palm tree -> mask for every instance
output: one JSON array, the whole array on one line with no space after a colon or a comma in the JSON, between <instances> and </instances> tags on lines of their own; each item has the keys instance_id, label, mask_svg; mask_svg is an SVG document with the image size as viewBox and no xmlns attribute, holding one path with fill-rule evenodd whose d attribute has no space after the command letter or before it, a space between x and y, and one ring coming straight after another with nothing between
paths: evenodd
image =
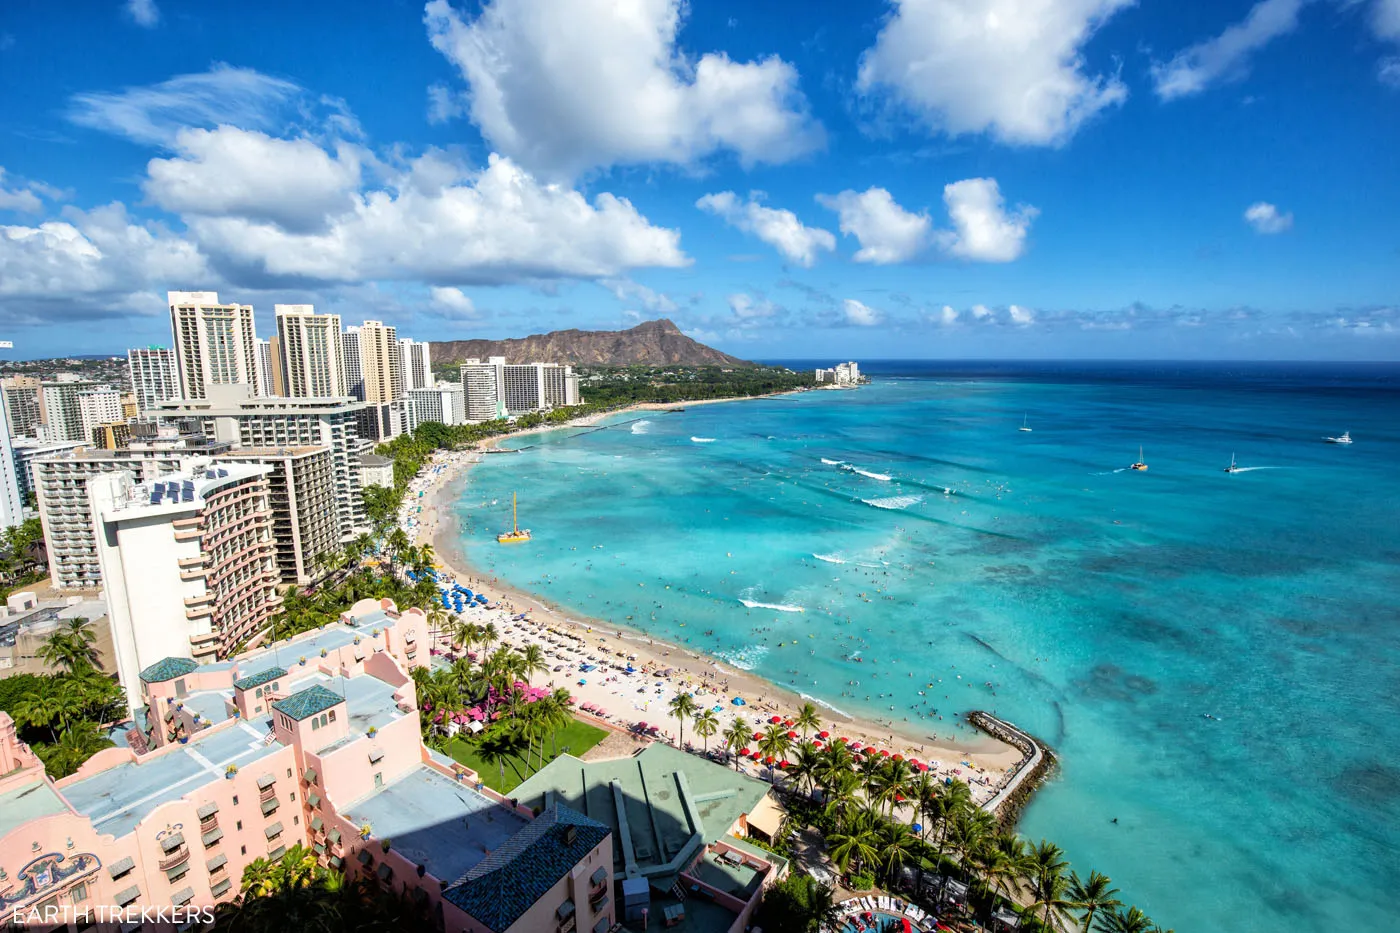
<instances>
[{"instance_id":1,"label":"palm tree","mask_svg":"<svg viewBox=\"0 0 1400 933\"><path fill-rule=\"evenodd\" d=\"M1010 901L1013 887L1032 870L1032 864L1026 852L1024 841L1013 834L1002 834L984 844L973 856L972 862L983 882L990 889ZM993 900L988 906L989 913L996 906Z\"/></svg>"},{"instance_id":2,"label":"palm tree","mask_svg":"<svg viewBox=\"0 0 1400 933\"><path fill-rule=\"evenodd\" d=\"M815 706L807 701L800 709L795 718L795 725L801 732L805 740L811 731L816 731L820 726L820 719Z\"/></svg>"},{"instance_id":3,"label":"palm tree","mask_svg":"<svg viewBox=\"0 0 1400 933\"><path fill-rule=\"evenodd\" d=\"M799 785L806 784L806 795L810 796L816 780L816 776L822 763L821 754L811 742L803 742L797 747L795 757L791 767L788 771L791 780Z\"/></svg>"},{"instance_id":4,"label":"palm tree","mask_svg":"<svg viewBox=\"0 0 1400 933\"><path fill-rule=\"evenodd\" d=\"M704 740L704 752L708 754L708 739L718 731L719 723L718 717L713 710L706 708L694 716L693 725L695 734L701 736Z\"/></svg>"},{"instance_id":5,"label":"palm tree","mask_svg":"<svg viewBox=\"0 0 1400 933\"><path fill-rule=\"evenodd\" d=\"M792 740L780 724L774 724L760 738L758 744L759 750L765 758L773 758L776 766L776 762L783 760L792 747Z\"/></svg>"},{"instance_id":6,"label":"palm tree","mask_svg":"<svg viewBox=\"0 0 1400 933\"><path fill-rule=\"evenodd\" d=\"M877 845L879 841L870 811L863 811L849 820L850 825L827 837L828 851L833 863L845 873L853 863L857 871L863 866L879 859Z\"/></svg>"},{"instance_id":7,"label":"palm tree","mask_svg":"<svg viewBox=\"0 0 1400 933\"><path fill-rule=\"evenodd\" d=\"M1150 933L1153 924L1148 916L1133 905L1125 910L1121 907L1111 912L1105 912L1097 918L1095 929L1101 933Z\"/></svg>"},{"instance_id":8,"label":"palm tree","mask_svg":"<svg viewBox=\"0 0 1400 933\"><path fill-rule=\"evenodd\" d=\"M817 781L824 787L828 787L836 781L840 776L850 774L854 765L854 758L848 747L843 743L835 743L820 753L821 759L816 775Z\"/></svg>"},{"instance_id":9,"label":"palm tree","mask_svg":"<svg viewBox=\"0 0 1400 933\"><path fill-rule=\"evenodd\" d=\"M479 634L479 642L482 646L484 652L490 650L491 645L498 641L500 637L499 631L494 622L487 622L481 628Z\"/></svg>"},{"instance_id":10,"label":"palm tree","mask_svg":"<svg viewBox=\"0 0 1400 933\"><path fill-rule=\"evenodd\" d=\"M1089 933L1094 921L1100 914L1114 911L1122 904L1115 896L1119 891L1112 887L1110 877L1092 870L1086 880L1081 880L1076 873L1070 873L1069 896L1075 905L1074 909L1080 913L1080 928L1083 933Z\"/></svg>"},{"instance_id":11,"label":"palm tree","mask_svg":"<svg viewBox=\"0 0 1400 933\"><path fill-rule=\"evenodd\" d=\"M1033 846L1028 856L1031 863L1030 879L1033 898L1031 908L1042 907L1045 925L1051 926L1051 913L1063 914L1075 905L1068 897L1068 880L1063 873L1068 866L1061 848L1047 841L1043 840Z\"/></svg>"},{"instance_id":12,"label":"palm tree","mask_svg":"<svg viewBox=\"0 0 1400 933\"><path fill-rule=\"evenodd\" d=\"M850 771L837 773L824 783L824 792L826 803L826 813L835 819L839 827L849 823L858 808L859 801L858 792L860 788L860 781L857 775Z\"/></svg>"},{"instance_id":13,"label":"palm tree","mask_svg":"<svg viewBox=\"0 0 1400 933\"><path fill-rule=\"evenodd\" d=\"M686 718L691 718L698 712L699 708L691 694L682 692L671 700L668 707L671 714L677 719L679 728L678 747L684 747L683 734L684 722Z\"/></svg>"},{"instance_id":14,"label":"palm tree","mask_svg":"<svg viewBox=\"0 0 1400 933\"><path fill-rule=\"evenodd\" d=\"M58 718L61 705L54 691L45 691L21 697L15 704L14 717L31 727L45 727L49 729L52 740L56 743L59 739L53 721Z\"/></svg>"},{"instance_id":15,"label":"palm tree","mask_svg":"<svg viewBox=\"0 0 1400 933\"><path fill-rule=\"evenodd\" d=\"M447 628L451 622L451 616L438 602L432 602L426 612L426 618L429 625L430 640L435 648L437 639Z\"/></svg>"},{"instance_id":16,"label":"palm tree","mask_svg":"<svg viewBox=\"0 0 1400 933\"><path fill-rule=\"evenodd\" d=\"M738 770L739 750L748 744L751 728L744 717L738 716L731 724L729 728L724 731L723 736L726 748L734 754L734 763L736 771Z\"/></svg>"},{"instance_id":17,"label":"palm tree","mask_svg":"<svg viewBox=\"0 0 1400 933\"><path fill-rule=\"evenodd\" d=\"M901 870L914 857L917 838L908 825L897 821L884 821L880 834L880 862L886 873L886 877L890 884L897 882Z\"/></svg>"},{"instance_id":18,"label":"palm tree","mask_svg":"<svg viewBox=\"0 0 1400 933\"><path fill-rule=\"evenodd\" d=\"M887 804L891 818L896 805L905 794L908 782L912 776L912 767L905 761L888 760L879 769L873 777L872 786L874 790L873 802Z\"/></svg>"},{"instance_id":19,"label":"palm tree","mask_svg":"<svg viewBox=\"0 0 1400 933\"><path fill-rule=\"evenodd\" d=\"M537 673L546 673L549 669L542 649L537 643L531 643L526 645L517 668L523 678L527 683L531 676Z\"/></svg>"}]
</instances>

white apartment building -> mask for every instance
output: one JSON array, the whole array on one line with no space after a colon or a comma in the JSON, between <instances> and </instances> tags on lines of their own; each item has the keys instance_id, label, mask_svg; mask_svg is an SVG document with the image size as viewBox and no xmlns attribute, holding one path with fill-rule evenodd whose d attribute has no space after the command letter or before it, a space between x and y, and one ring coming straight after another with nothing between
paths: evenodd
<instances>
[{"instance_id":1,"label":"white apartment building","mask_svg":"<svg viewBox=\"0 0 1400 933\"><path fill-rule=\"evenodd\" d=\"M43 421L40 399L41 382L37 377L15 376L0 380L0 391L3 395L11 436L15 438L26 437L37 438Z\"/></svg>"},{"instance_id":2,"label":"white apartment building","mask_svg":"<svg viewBox=\"0 0 1400 933\"><path fill-rule=\"evenodd\" d=\"M79 398L85 392L107 388L96 383L85 381L58 381L42 383L40 390L41 415L44 427L41 433L46 441L90 441L90 431L85 433L82 411Z\"/></svg>"},{"instance_id":3,"label":"white apartment building","mask_svg":"<svg viewBox=\"0 0 1400 933\"><path fill-rule=\"evenodd\" d=\"M485 421L505 417L503 375L505 357L491 357L486 362L476 359L468 359L460 368L460 376L468 420L474 422Z\"/></svg>"},{"instance_id":4,"label":"white apartment building","mask_svg":"<svg viewBox=\"0 0 1400 933\"><path fill-rule=\"evenodd\" d=\"M364 379L361 350L360 329L351 325L341 334L342 348L342 362L345 372L346 394L359 401L365 401Z\"/></svg>"},{"instance_id":5,"label":"white apartment building","mask_svg":"<svg viewBox=\"0 0 1400 933\"><path fill-rule=\"evenodd\" d=\"M507 364L504 357L491 357L484 363L476 359L469 359L461 368L461 380L466 396L468 419L474 421L580 404L578 380L571 367L553 363Z\"/></svg>"},{"instance_id":6,"label":"white apartment building","mask_svg":"<svg viewBox=\"0 0 1400 933\"><path fill-rule=\"evenodd\" d=\"M33 460L43 456L54 455L88 445L81 441L46 442L33 437L17 438L12 438L11 447L21 501L25 501L30 493L35 492Z\"/></svg>"},{"instance_id":7,"label":"white apartment building","mask_svg":"<svg viewBox=\"0 0 1400 933\"><path fill-rule=\"evenodd\" d=\"M156 402L178 396L179 392L178 366L174 349L153 348L136 348L128 350L128 373L132 392L135 396L138 412L143 412Z\"/></svg>"},{"instance_id":8,"label":"white apartment building","mask_svg":"<svg viewBox=\"0 0 1400 933\"><path fill-rule=\"evenodd\" d=\"M843 362L832 368L816 368L815 373L815 382L820 383L829 383L841 386L853 386L859 384L862 378L860 372L858 362Z\"/></svg>"},{"instance_id":9,"label":"white apartment building","mask_svg":"<svg viewBox=\"0 0 1400 933\"><path fill-rule=\"evenodd\" d=\"M207 398L198 400L174 399L158 404L151 413L164 420L197 420L205 433L216 441L244 448L266 448L322 446L330 449L339 540L348 540L361 532L367 525L360 493L359 453L362 446L356 419L365 405L349 398L253 398L245 386L212 387Z\"/></svg>"},{"instance_id":10,"label":"white apartment building","mask_svg":"<svg viewBox=\"0 0 1400 933\"><path fill-rule=\"evenodd\" d=\"M255 338L258 364L258 395L265 397L279 396L286 394L280 390L283 382L282 378L280 354L278 350L278 337L269 339Z\"/></svg>"},{"instance_id":11,"label":"white apartment building","mask_svg":"<svg viewBox=\"0 0 1400 933\"><path fill-rule=\"evenodd\" d=\"M349 395L345 362L345 343L341 330L341 317L335 314L316 314L312 305L279 305L275 307L281 353L281 365L286 381L285 396L301 398L339 398ZM358 358L358 333L355 340Z\"/></svg>"},{"instance_id":12,"label":"white apartment building","mask_svg":"<svg viewBox=\"0 0 1400 933\"><path fill-rule=\"evenodd\" d=\"M433 387L433 379L428 342L415 341L408 338L401 338L399 342L401 353L401 364L404 393L417 389L427 389Z\"/></svg>"},{"instance_id":13,"label":"white apartment building","mask_svg":"<svg viewBox=\"0 0 1400 933\"><path fill-rule=\"evenodd\" d=\"M0 528L6 528L23 523L23 500L20 490L17 467L13 447L6 406L0 404Z\"/></svg>"},{"instance_id":14,"label":"white apartment building","mask_svg":"<svg viewBox=\"0 0 1400 933\"><path fill-rule=\"evenodd\" d=\"M239 384L251 386L254 395L264 395L253 309L250 305L220 304L216 292L169 292L168 297L178 373L180 398L204 399L208 386Z\"/></svg>"},{"instance_id":15,"label":"white apartment building","mask_svg":"<svg viewBox=\"0 0 1400 933\"><path fill-rule=\"evenodd\" d=\"M165 658L190 658L201 664L222 660L236 647L260 635L281 602L274 589L277 580L266 465L194 461L188 470L140 482L128 471L95 477L89 484L90 508L98 532L99 557L119 677L134 715L141 698L140 670Z\"/></svg>"},{"instance_id":16,"label":"white apartment building","mask_svg":"<svg viewBox=\"0 0 1400 933\"><path fill-rule=\"evenodd\" d=\"M77 400L82 438L91 440L94 428L110 424L124 422L121 394L116 390L105 386L85 390L77 394Z\"/></svg>"},{"instance_id":17,"label":"white apartment building","mask_svg":"<svg viewBox=\"0 0 1400 933\"><path fill-rule=\"evenodd\" d=\"M413 419L416 425L431 421L451 425L463 424L467 421L464 389L460 383L441 382L434 387L409 390L409 397L413 410Z\"/></svg>"},{"instance_id":18,"label":"white apartment building","mask_svg":"<svg viewBox=\"0 0 1400 933\"><path fill-rule=\"evenodd\" d=\"M278 572L282 583L307 586L325 575L319 558L338 549L340 538L335 502L335 489L330 448L323 446L238 448L220 456L219 462L263 464L272 469L267 477Z\"/></svg>"},{"instance_id":19,"label":"white apartment building","mask_svg":"<svg viewBox=\"0 0 1400 933\"><path fill-rule=\"evenodd\" d=\"M32 457L32 484L48 549L52 585L58 589L90 588L99 585L102 579L87 485L94 476L124 471L133 473L140 480L152 480L163 474L178 471L193 458L226 452L229 445L209 443L203 436L180 435L173 427L163 428L154 439L131 438L130 447L119 450L104 450L76 445Z\"/></svg>"}]
</instances>

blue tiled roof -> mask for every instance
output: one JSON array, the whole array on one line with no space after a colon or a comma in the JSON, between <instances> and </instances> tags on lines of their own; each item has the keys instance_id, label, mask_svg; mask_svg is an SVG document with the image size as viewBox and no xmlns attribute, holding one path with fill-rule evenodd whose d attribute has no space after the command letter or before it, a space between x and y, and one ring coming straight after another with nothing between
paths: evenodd
<instances>
[{"instance_id":1,"label":"blue tiled roof","mask_svg":"<svg viewBox=\"0 0 1400 933\"><path fill-rule=\"evenodd\" d=\"M273 708L299 721L328 709L344 701L344 697L319 685L314 685L290 696L274 702Z\"/></svg>"},{"instance_id":2,"label":"blue tiled roof","mask_svg":"<svg viewBox=\"0 0 1400 933\"><path fill-rule=\"evenodd\" d=\"M194 660L186 658L167 657L149 666L141 671L139 676L143 682L152 683L164 682L190 673L196 670L198 666Z\"/></svg>"},{"instance_id":3,"label":"blue tiled roof","mask_svg":"<svg viewBox=\"0 0 1400 933\"><path fill-rule=\"evenodd\" d=\"M444 891L443 897L495 932L503 933L594 848L611 833L607 826L556 803ZM575 830L572 844L566 838L570 827Z\"/></svg>"},{"instance_id":4,"label":"blue tiled roof","mask_svg":"<svg viewBox=\"0 0 1400 933\"><path fill-rule=\"evenodd\" d=\"M287 671L279 667L274 667L267 670L233 681L233 685L236 689L245 690L257 687L287 675Z\"/></svg>"}]
</instances>

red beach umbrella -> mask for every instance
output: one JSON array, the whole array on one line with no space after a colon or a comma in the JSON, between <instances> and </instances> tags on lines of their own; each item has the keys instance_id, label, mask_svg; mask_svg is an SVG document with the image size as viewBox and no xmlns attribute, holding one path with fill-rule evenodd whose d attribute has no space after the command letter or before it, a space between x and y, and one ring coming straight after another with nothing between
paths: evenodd
<instances>
[{"instance_id":1,"label":"red beach umbrella","mask_svg":"<svg viewBox=\"0 0 1400 933\"><path fill-rule=\"evenodd\" d=\"M747 757L752 753L748 747L742 747L738 754L742 757Z\"/></svg>"},{"instance_id":2,"label":"red beach umbrella","mask_svg":"<svg viewBox=\"0 0 1400 933\"><path fill-rule=\"evenodd\" d=\"M771 756L769 756L764 759L764 763L770 766L774 764L774 758Z\"/></svg>"},{"instance_id":3,"label":"red beach umbrella","mask_svg":"<svg viewBox=\"0 0 1400 933\"><path fill-rule=\"evenodd\" d=\"M793 726L795 724L793 720L789 719L783 720L783 725L789 727Z\"/></svg>"},{"instance_id":4,"label":"red beach umbrella","mask_svg":"<svg viewBox=\"0 0 1400 933\"><path fill-rule=\"evenodd\" d=\"M793 739L797 738L797 734L790 730L787 734L788 738Z\"/></svg>"},{"instance_id":5,"label":"red beach umbrella","mask_svg":"<svg viewBox=\"0 0 1400 933\"><path fill-rule=\"evenodd\" d=\"M899 754L892 755L892 760L899 761L903 760L903 756Z\"/></svg>"},{"instance_id":6,"label":"red beach umbrella","mask_svg":"<svg viewBox=\"0 0 1400 933\"><path fill-rule=\"evenodd\" d=\"M888 757L890 753L886 750L881 749L879 753L881 757Z\"/></svg>"},{"instance_id":7,"label":"red beach umbrella","mask_svg":"<svg viewBox=\"0 0 1400 933\"><path fill-rule=\"evenodd\" d=\"M824 740L829 738L830 733L824 730L818 733L819 738Z\"/></svg>"},{"instance_id":8,"label":"red beach umbrella","mask_svg":"<svg viewBox=\"0 0 1400 933\"><path fill-rule=\"evenodd\" d=\"M781 722L781 718L777 716L774 716L769 719L770 724L777 724Z\"/></svg>"},{"instance_id":9,"label":"red beach umbrella","mask_svg":"<svg viewBox=\"0 0 1400 933\"><path fill-rule=\"evenodd\" d=\"M778 763L778 767L781 769L786 769L789 767L789 763L787 760L783 760Z\"/></svg>"},{"instance_id":10,"label":"red beach umbrella","mask_svg":"<svg viewBox=\"0 0 1400 933\"><path fill-rule=\"evenodd\" d=\"M762 732L755 732L753 735L752 740L756 742L762 740L763 736Z\"/></svg>"},{"instance_id":11,"label":"red beach umbrella","mask_svg":"<svg viewBox=\"0 0 1400 933\"><path fill-rule=\"evenodd\" d=\"M841 736L836 740L842 743L849 743L849 739L845 736Z\"/></svg>"}]
</instances>

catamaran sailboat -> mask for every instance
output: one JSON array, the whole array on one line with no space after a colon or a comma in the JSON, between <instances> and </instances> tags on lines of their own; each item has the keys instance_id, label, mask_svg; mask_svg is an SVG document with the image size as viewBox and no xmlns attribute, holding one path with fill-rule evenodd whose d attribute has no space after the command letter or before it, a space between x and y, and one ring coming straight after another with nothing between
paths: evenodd
<instances>
[{"instance_id":1,"label":"catamaran sailboat","mask_svg":"<svg viewBox=\"0 0 1400 933\"><path fill-rule=\"evenodd\" d=\"M1349 445L1353 443L1348 431L1337 437L1325 437L1324 439L1326 443L1345 445Z\"/></svg>"},{"instance_id":2,"label":"catamaran sailboat","mask_svg":"<svg viewBox=\"0 0 1400 933\"><path fill-rule=\"evenodd\" d=\"M497 535L498 544L528 542L531 538L530 529L521 529L518 524L517 497L513 492L512 497L513 531L503 532Z\"/></svg>"},{"instance_id":3,"label":"catamaran sailboat","mask_svg":"<svg viewBox=\"0 0 1400 933\"><path fill-rule=\"evenodd\" d=\"M1234 473L1240 470L1236 463L1235 454L1232 453L1231 463L1223 471L1227 473Z\"/></svg>"},{"instance_id":4,"label":"catamaran sailboat","mask_svg":"<svg viewBox=\"0 0 1400 933\"><path fill-rule=\"evenodd\" d=\"M1148 471L1148 466L1144 460L1142 447L1140 445L1140 451L1138 460L1130 465L1130 469L1134 471Z\"/></svg>"},{"instance_id":5,"label":"catamaran sailboat","mask_svg":"<svg viewBox=\"0 0 1400 933\"><path fill-rule=\"evenodd\" d=\"M1019 429L1019 431L1024 432L1031 432L1033 429L1030 428L1027 423L1027 416L1023 414L1023 425Z\"/></svg>"}]
</instances>

